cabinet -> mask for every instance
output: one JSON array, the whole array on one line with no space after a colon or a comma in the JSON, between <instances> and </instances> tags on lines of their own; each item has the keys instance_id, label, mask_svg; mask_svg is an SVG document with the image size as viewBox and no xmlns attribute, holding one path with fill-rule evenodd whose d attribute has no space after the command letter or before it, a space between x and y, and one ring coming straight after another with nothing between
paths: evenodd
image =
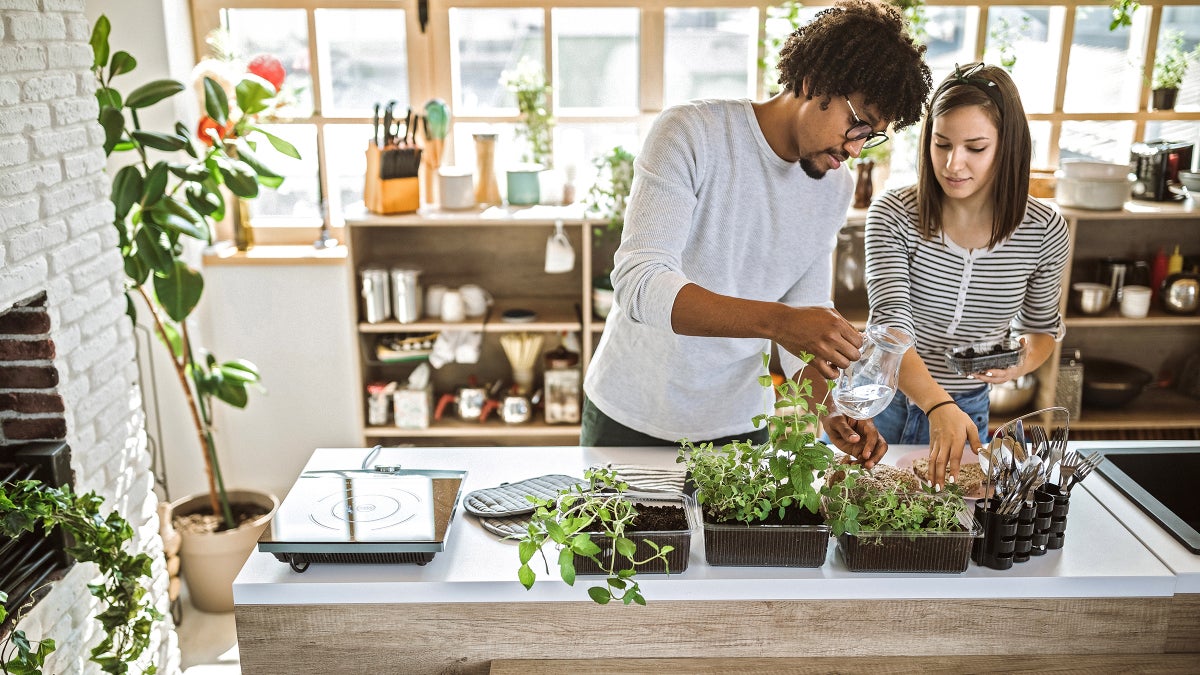
<instances>
[{"instance_id":1,"label":"cabinet","mask_svg":"<svg viewBox=\"0 0 1200 675\"><path fill-rule=\"evenodd\" d=\"M358 355L358 391L364 393L369 382L405 382L420 361L386 362L377 358L375 346L380 336L431 334L444 331L482 332L481 356L476 364L449 363L432 371L433 400L468 383L471 378L482 384L502 380L510 383L513 375L499 339L506 332L526 332L543 334L543 353L558 346L563 332L577 333L581 345L580 366L584 371L605 323L592 314L592 278L606 268L594 260L594 229L606 227L604 221L586 219L581 204L563 207L493 208L460 212L429 210L407 215L383 216L364 212L346 215L345 228L350 252L353 296L350 305L358 308L354 334ZM485 317L450 323L423 317L414 323L364 322L357 273L366 266L419 268L422 288L437 284L453 289L470 283L484 287L495 299ZM422 445L577 445L579 424L547 424L539 410L529 422L509 425L492 414L486 422L459 419L450 405L440 420L434 420L427 429L404 429L389 425L368 425L365 392L359 406L359 424L365 445L418 443ZM555 274L545 273L546 242L560 219L576 257L573 271ZM508 323L501 318L508 309L529 309L537 314L532 322ZM534 382L542 380L543 365L539 359Z\"/></svg>"}]
</instances>

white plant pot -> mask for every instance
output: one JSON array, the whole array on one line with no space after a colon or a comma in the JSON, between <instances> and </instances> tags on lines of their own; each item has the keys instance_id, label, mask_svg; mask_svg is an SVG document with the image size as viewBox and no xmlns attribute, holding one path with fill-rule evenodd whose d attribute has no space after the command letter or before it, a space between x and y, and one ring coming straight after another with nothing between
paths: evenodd
<instances>
[{"instance_id":1,"label":"white plant pot","mask_svg":"<svg viewBox=\"0 0 1200 675\"><path fill-rule=\"evenodd\" d=\"M613 303L613 299L614 291L610 289L593 288L593 310L596 315L601 318L606 318L611 310Z\"/></svg>"},{"instance_id":2,"label":"white plant pot","mask_svg":"<svg viewBox=\"0 0 1200 675\"><path fill-rule=\"evenodd\" d=\"M279 501L273 494L246 490L230 490L226 492L232 503L251 503L268 510L266 514L233 530L209 533L188 532L183 528L176 528L182 537L180 550L181 572L187 585L191 602L199 610L209 612L229 612L234 610L232 583L253 550L259 538L278 509ZM209 498L206 492L177 499L171 505L173 517L209 511Z\"/></svg>"}]
</instances>

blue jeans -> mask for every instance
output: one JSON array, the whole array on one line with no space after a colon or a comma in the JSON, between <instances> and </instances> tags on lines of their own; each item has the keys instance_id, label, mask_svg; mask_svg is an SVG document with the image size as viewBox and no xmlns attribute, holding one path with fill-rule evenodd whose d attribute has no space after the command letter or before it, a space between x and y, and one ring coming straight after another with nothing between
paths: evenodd
<instances>
[{"instance_id":1,"label":"blue jeans","mask_svg":"<svg viewBox=\"0 0 1200 675\"><path fill-rule=\"evenodd\" d=\"M928 418L918 406L909 402L905 395L897 391L891 403L872 420L879 432L888 443L896 445L907 444L928 445L930 441ZM990 386L985 384L977 389L952 395L958 407L970 416L977 426L981 442L986 442L988 438L989 406L989 393Z\"/></svg>"}]
</instances>

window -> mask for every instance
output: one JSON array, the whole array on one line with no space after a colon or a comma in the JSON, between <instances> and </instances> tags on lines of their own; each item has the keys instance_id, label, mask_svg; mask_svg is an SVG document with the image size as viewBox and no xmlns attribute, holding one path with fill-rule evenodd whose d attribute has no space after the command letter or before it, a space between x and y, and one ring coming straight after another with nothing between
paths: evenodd
<instances>
[{"instance_id":1,"label":"window","mask_svg":"<svg viewBox=\"0 0 1200 675\"><path fill-rule=\"evenodd\" d=\"M365 147L372 134L373 104L395 101L398 116L436 97L450 102L453 122L444 162L474 167L474 133L497 133L497 167L517 159L524 143L515 132L519 117L514 96L501 82L501 74L525 60L540 67L551 87L548 103L554 117L553 166L575 172L578 195L591 183L592 159L620 144L635 151L657 114L668 105L699 97L764 98L775 77L759 68L774 62L765 51L792 30L789 21L773 7L748 0L725 0L718 6L686 0L654 0L621 4L588 0L427 0L427 8L410 0L192 0L196 45L213 27L226 26L234 52L244 56L267 51L284 60L290 83L304 89L272 129L295 143L305 158L276 163L288 178L281 193L254 201L255 218L283 239L310 242L324 202L333 225L362 198ZM1034 137L1034 166L1053 167L1065 156L1125 162L1131 142L1159 137L1200 143L1200 63L1189 69L1174 111L1149 110L1150 78L1155 51L1170 31L1180 31L1189 49L1200 41L1200 7L1190 0L1168 0L1140 6L1131 25L1111 32L1108 2L1026 0L1014 4L966 3L959 0L927 0L919 24L936 82L958 64L979 59L1008 64L1020 88ZM894 138L890 185L899 185L914 178L916 135L910 131ZM797 22L805 22L830 1L816 0L799 8Z\"/></svg>"}]
</instances>

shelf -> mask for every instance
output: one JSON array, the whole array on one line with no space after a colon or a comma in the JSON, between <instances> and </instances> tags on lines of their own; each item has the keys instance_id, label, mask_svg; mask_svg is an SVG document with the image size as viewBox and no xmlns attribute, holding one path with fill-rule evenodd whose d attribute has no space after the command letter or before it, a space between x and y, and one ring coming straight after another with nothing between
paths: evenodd
<instances>
[{"instance_id":1,"label":"shelf","mask_svg":"<svg viewBox=\"0 0 1200 675\"><path fill-rule=\"evenodd\" d=\"M1200 314L1186 315L1171 314L1154 307L1147 316L1142 318L1129 318L1121 316L1116 306L1110 308L1100 315L1089 316L1071 313L1066 316L1066 323L1067 327L1107 327L1136 328L1154 326L1200 326Z\"/></svg>"},{"instance_id":2,"label":"shelf","mask_svg":"<svg viewBox=\"0 0 1200 675\"><path fill-rule=\"evenodd\" d=\"M1132 217L1161 219L1182 218L1195 218L1200 215L1200 206L1193 198L1176 202L1160 202L1136 200L1126 201L1121 210L1108 210L1102 211L1059 207L1060 211L1064 217L1073 218L1079 221L1110 220L1128 220ZM1049 202L1053 200L1043 200Z\"/></svg>"},{"instance_id":3,"label":"shelf","mask_svg":"<svg viewBox=\"0 0 1200 675\"><path fill-rule=\"evenodd\" d=\"M1084 407L1078 420L1071 420L1071 428L1090 429L1156 429L1200 427L1200 401L1166 389L1149 389L1127 406L1117 409L1104 409Z\"/></svg>"},{"instance_id":4,"label":"shelf","mask_svg":"<svg viewBox=\"0 0 1200 675\"><path fill-rule=\"evenodd\" d=\"M557 220L562 220L565 225L578 226L588 219L583 204L574 204L569 206L491 207L484 209L472 209L460 211L450 211L425 207L414 213L390 215L372 214L361 207L348 209L343 214L345 225L353 227L453 227L489 225L518 226L554 226ZM597 225L606 222L592 218Z\"/></svg>"},{"instance_id":5,"label":"shelf","mask_svg":"<svg viewBox=\"0 0 1200 675\"><path fill-rule=\"evenodd\" d=\"M389 426L368 426L363 428L363 436L379 438L487 438L504 436L555 437L578 436L582 428L577 424L547 424L538 420L520 424L506 424L493 416L486 423L456 419L435 420L428 429L406 429Z\"/></svg>"},{"instance_id":6,"label":"shelf","mask_svg":"<svg viewBox=\"0 0 1200 675\"><path fill-rule=\"evenodd\" d=\"M522 299L498 299L485 323L484 318L473 318L460 322L445 322L434 319L425 319L410 323L401 323L393 321L374 323L359 322L358 331L364 334L399 333L452 330L481 331L487 333L579 331L582 327L575 301L571 299L526 298ZM503 322L499 317L509 308L524 308L536 312L537 320L529 322Z\"/></svg>"}]
</instances>

